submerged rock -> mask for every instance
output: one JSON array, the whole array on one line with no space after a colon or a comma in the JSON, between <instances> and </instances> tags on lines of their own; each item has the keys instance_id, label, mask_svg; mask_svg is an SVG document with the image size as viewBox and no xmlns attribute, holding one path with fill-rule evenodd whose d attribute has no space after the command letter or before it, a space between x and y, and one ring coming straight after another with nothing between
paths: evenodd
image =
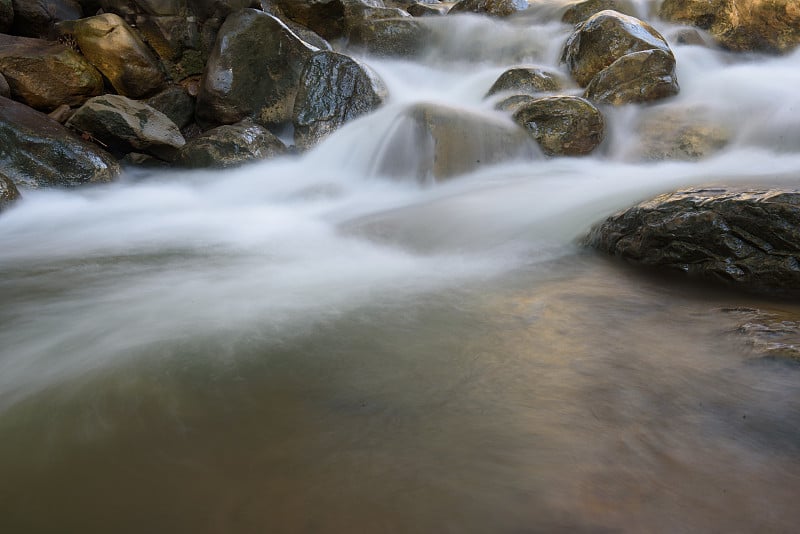
<instances>
[{"instance_id":1,"label":"submerged rock","mask_svg":"<svg viewBox=\"0 0 800 534\"><path fill-rule=\"evenodd\" d=\"M736 317L739 323L734 332L745 340L757 357L772 360L782 360L800 363L800 316L783 311L741 307L725 308L719 310L727 315Z\"/></svg>"},{"instance_id":2,"label":"submerged rock","mask_svg":"<svg viewBox=\"0 0 800 534\"><path fill-rule=\"evenodd\" d=\"M28 187L73 186L89 183L107 182L113 180L120 172L119 165L112 156L95 145L77 136L56 121L22 104L0 97L0 146L0 171L19 185Z\"/></svg>"},{"instance_id":3,"label":"submerged rock","mask_svg":"<svg viewBox=\"0 0 800 534\"><path fill-rule=\"evenodd\" d=\"M0 214L3 211L20 198L20 194L14 183L7 177L0 173Z\"/></svg>"},{"instance_id":4,"label":"submerged rock","mask_svg":"<svg viewBox=\"0 0 800 534\"><path fill-rule=\"evenodd\" d=\"M514 104L513 119L528 131L547 155L578 156L592 152L603 141L605 124L602 115L597 108L585 99L571 96L554 96L539 98L530 97Z\"/></svg>"},{"instance_id":5,"label":"submerged rock","mask_svg":"<svg viewBox=\"0 0 800 534\"><path fill-rule=\"evenodd\" d=\"M0 71L10 87L11 96L15 99L37 109L49 111L63 104L80 105L91 97L101 94L103 90L103 81L99 72L83 57L71 49L59 43L21 37L14 37L0 34Z\"/></svg>"},{"instance_id":6,"label":"submerged rock","mask_svg":"<svg viewBox=\"0 0 800 534\"><path fill-rule=\"evenodd\" d=\"M299 148L308 148L347 122L372 111L383 103L387 95L386 87L376 74L367 66L344 55L327 51L323 51L315 54L309 61L303 73L294 107L293 120L295 131L295 142Z\"/></svg>"},{"instance_id":7,"label":"submerged rock","mask_svg":"<svg viewBox=\"0 0 800 534\"><path fill-rule=\"evenodd\" d=\"M758 189L693 188L659 196L612 216L591 230L585 243L603 252L623 258L633 263L683 272L690 276L721 282L747 290L787 297L800 294L800 190Z\"/></svg>"},{"instance_id":8,"label":"submerged rock","mask_svg":"<svg viewBox=\"0 0 800 534\"><path fill-rule=\"evenodd\" d=\"M450 8L449 14L466 13L475 13L498 17L505 17L524 10L528 8L528 0L461 0Z\"/></svg>"},{"instance_id":9,"label":"submerged rock","mask_svg":"<svg viewBox=\"0 0 800 534\"><path fill-rule=\"evenodd\" d=\"M562 58L567 65L573 77L580 86L584 87L601 71L626 54L648 50L660 50L673 55L666 41L657 31L644 21L606 9L592 16L577 26L566 42Z\"/></svg>"},{"instance_id":10,"label":"submerged rock","mask_svg":"<svg viewBox=\"0 0 800 534\"><path fill-rule=\"evenodd\" d=\"M558 73L552 70L540 67L530 66L532 67L517 67L506 70L495 82L489 90L486 96L490 96L500 93L507 93L533 95L562 90L563 84L561 77Z\"/></svg>"},{"instance_id":11,"label":"submerged rock","mask_svg":"<svg viewBox=\"0 0 800 534\"><path fill-rule=\"evenodd\" d=\"M592 78L585 91L584 97L594 102L616 105L631 103L643 103L661 99L678 94L679 88L675 71L675 59L671 52L660 50L645 50L624 55Z\"/></svg>"},{"instance_id":12,"label":"submerged rock","mask_svg":"<svg viewBox=\"0 0 800 534\"><path fill-rule=\"evenodd\" d=\"M665 108L646 113L636 127L636 141L632 149L627 155L628 159L639 160L676 160L693 161L707 157L723 149L729 142L732 136L730 129L706 116L703 110Z\"/></svg>"},{"instance_id":13,"label":"submerged rock","mask_svg":"<svg viewBox=\"0 0 800 534\"><path fill-rule=\"evenodd\" d=\"M180 151L176 163L189 168L217 168L237 166L248 162L272 158L287 153L287 147L273 134L261 126L248 121L244 121L233 125L225 125L212 129L189 141Z\"/></svg>"}]
</instances>

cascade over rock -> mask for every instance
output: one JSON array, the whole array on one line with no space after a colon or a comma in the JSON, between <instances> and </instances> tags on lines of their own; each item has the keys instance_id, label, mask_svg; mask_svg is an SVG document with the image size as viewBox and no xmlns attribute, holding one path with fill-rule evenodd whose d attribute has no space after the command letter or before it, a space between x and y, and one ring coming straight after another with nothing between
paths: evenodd
<instances>
[{"instance_id":1,"label":"cascade over rock","mask_svg":"<svg viewBox=\"0 0 800 534\"><path fill-rule=\"evenodd\" d=\"M9 206L20 198L20 194L17 188L11 179L7 177L0 172L0 213L9 207Z\"/></svg>"},{"instance_id":2,"label":"cascade over rock","mask_svg":"<svg viewBox=\"0 0 800 534\"><path fill-rule=\"evenodd\" d=\"M633 160L677 160L692 161L705 158L721 150L730 142L732 135L730 129L707 117L702 109L678 109L671 107L655 109L644 114L635 128L636 140L626 156Z\"/></svg>"},{"instance_id":3,"label":"cascade over rock","mask_svg":"<svg viewBox=\"0 0 800 534\"><path fill-rule=\"evenodd\" d=\"M382 104L387 95L386 87L370 67L336 52L322 51L317 53L309 60L303 73L294 107L293 120L295 131L295 142L299 148L308 148L345 123L373 110Z\"/></svg>"},{"instance_id":4,"label":"cascade over rock","mask_svg":"<svg viewBox=\"0 0 800 534\"><path fill-rule=\"evenodd\" d=\"M800 294L800 191L787 189L692 188L660 196L613 215L593 229L586 240L587 244L599 250L641 265L664 268L696 277L723 282L747 290L791 296Z\"/></svg>"},{"instance_id":5,"label":"cascade over rock","mask_svg":"<svg viewBox=\"0 0 800 534\"><path fill-rule=\"evenodd\" d=\"M30 187L73 186L89 183L107 182L116 178L121 169L114 158L96 145L82 139L60 124L45 115L17 102L0 97L0 138L4 140L0 145L0 171L20 186Z\"/></svg>"}]
</instances>

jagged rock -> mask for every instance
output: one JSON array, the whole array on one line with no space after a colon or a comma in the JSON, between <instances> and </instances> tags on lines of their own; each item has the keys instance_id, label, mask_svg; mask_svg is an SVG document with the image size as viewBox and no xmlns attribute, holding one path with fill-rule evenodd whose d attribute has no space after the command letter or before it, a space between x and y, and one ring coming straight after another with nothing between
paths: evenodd
<instances>
[{"instance_id":1,"label":"jagged rock","mask_svg":"<svg viewBox=\"0 0 800 534\"><path fill-rule=\"evenodd\" d=\"M173 80L180 80L192 75L202 74L205 62L203 55L199 28L196 17L184 16L171 16L137 15L135 19L135 25L138 33L144 40L156 53Z\"/></svg>"},{"instance_id":2,"label":"jagged rock","mask_svg":"<svg viewBox=\"0 0 800 534\"><path fill-rule=\"evenodd\" d=\"M17 188L11 179L0 173L0 213L3 211L20 198L20 194Z\"/></svg>"},{"instance_id":3,"label":"jagged rock","mask_svg":"<svg viewBox=\"0 0 800 534\"><path fill-rule=\"evenodd\" d=\"M411 15L415 17L442 16L447 14L449 10L449 6L441 4L431 4L418 2L420 3L415 3L406 8L406 11Z\"/></svg>"},{"instance_id":4,"label":"jagged rock","mask_svg":"<svg viewBox=\"0 0 800 534\"><path fill-rule=\"evenodd\" d=\"M230 167L253 161L272 158L287 153L287 147L273 134L261 126L248 121L243 121L234 125L224 125L210 130L191 140L181 149L176 163L183 166L193 168Z\"/></svg>"},{"instance_id":5,"label":"jagged rock","mask_svg":"<svg viewBox=\"0 0 800 534\"><path fill-rule=\"evenodd\" d=\"M800 191L776 189L693 188L659 196L610 217L592 230L586 241L590 246L637 264L683 272L690 276L723 282L743 289L788 297L800 294Z\"/></svg>"},{"instance_id":6,"label":"jagged rock","mask_svg":"<svg viewBox=\"0 0 800 534\"><path fill-rule=\"evenodd\" d=\"M58 22L76 20L83 17L83 12L78 0L13 0L13 17L12 33L16 35L37 38L47 38L53 34L53 28Z\"/></svg>"},{"instance_id":7,"label":"jagged rock","mask_svg":"<svg viewBox=\"0 0 800 534\"><path fill-rule=\"evenodd\" d=\"M430 29L412 17L406 18L382 19L371 19L365 20L351 28L348 35L350 45L364 50L370 54L387 57L391 56L410 57L417 56L426 50L432 39L432 34Z\"/></svg>"},{"instance_id":8,"label":"jagged rock","mask_svg":"<svg viewBox=\"0 0 800 534\"><path fill-rule=\"evenodd\" d=\"M75 112L66 125L80 132L88 134L114 151L121 153L141 151L169 161L176 156L176 150L184 145L185 141L176 124L162 113L142 102L133 100L120 95L104 95L90 100Z\"/></svg>"},{"instance_id":9,"label":"jagged rock","mask_svg":"<svg viewBox=\"0 0 800 534\"><path fill-rule=\"evenodd\" d=\"M704 111L695 109L679 110L669 108L654 111L645 115L636 128L636 142L632 150L628 155L628 159L641 160L678 160L693 161L712 155L725 147L729 142L732 135L730 130L706 117Z\"/></svg>"},{"instance_id":10,"label":"jagged rock","mask_svg":"<svg viewBox=\"0 0 800 534\"><path fill-rule=\"evenodd\" d=\"M0 73L0 96L8 98L11 96L11 92L10 87L4 76Z\"/></svg>"},{"instance_id":11,"label":"jagged rock","mask_svg":"<svg viewBox=\"0 0 800 534\"><path fill-rule=\"evenodd\" d=\"M62 104L79 105L86 101L89 97L101 94L103 89L103 81L100 74L85 58L62 44L23 37L14 37L0 34L0 71L10 87L10 92L13 98L37 109L49 111Z\"/></svg>"},{"instance_id":12,"label":"jagged rock","mask_svg":"<svg viewBox=\"0 0 800 534\"><path fill-rule=\"evenodd\" d=\"M492 115L483 115L432 104L416 104L400 115L392 132L384 141L375 170L378 175L393 177L412 177L421 182L439 181L476 170L482 166L522 158L529 159L535 157L538 151L529 136L515 124Z\"/></svg>"},{"instance_id":13,"label":"jagged rock","mask_svg":"<svg viewBox=\"0 0 800 534\"><path fill-rule=\"evenodd\" d=\"M604 120L598 109L585 99L571 96L553 96L538 98L528 97L528 100L514 106L513 119L527 130L547 155L579 156L591 153L604 139Z\"/></svg>"},{"instance_id":14,"label":"jagged rock","mask_svg":"<svg viewBox=\"0 0 800 534\"><path fill-rule=\"evenodd\" d=\"M585 0L573 4L565 11L561 21L570 24L577 24L587 19L598 12L606 10L612 10L626 15L633 16L637 16L637 11L635 6L631 0Z\"/></svg>"},{"instance_id":15,"label":"jagged rock","mask_svg":"<svg viewBox=\"0 0 800 534\"><path fill-rule=\"evenodd\" d=\"M594 102L615 105L650 102L679 94L679 87L675 71L675 59L671 52L660 50L645 50L624 55L592 78L584 93L584 97Z\"/></svg>"},{"instance_id":16,"label":"jagged rock","mask_svg":"<svg viewBox=\"0 0 800 534\"><path fill-rule=\"evenodd\" d=\"M117 15L109 13L74 21L59 24L58 29L64 34L72 35L86 58L106 77L119 94L133 98L139 98L152 94L164 86L166 79L158 60L141 39L125 21Z\"/></svg>"},{"instance_id":17,"label":"jagged rock","mask_svg":"<svg viewBox=\"0 0 800 534\"><path fill-rule=\"evenodd\" d=\"M581 87L585 87L595 75L623 56L635 52L647 50L661 50L672 55L667 43L661 35L647 23L632 17L613 11L607 10L597 13L578 25L567 40L562 58L567 65L573 77Z\"/></svg>"},{"instance_id":18,"label":"jagged rock","mask_svg":"<svg viewBox=\"0 0 800 534\"><path fill-rule=\"evenodd\" d=\"M660 17L668 21L694 25L707 30L722 47L735 51L757 51L777 53L785 53L795 48L800 42L800 4L794 0L664 0L659 11Z\"/></svg>"},{"instance_id":19,"label":"jagged rock","mask_svg":"<svg viewBox=\"0 0 800 534\"><path fill-rule=\"evenodd\" d=\"M28 187L73 186L89 183L107 182L113 180L120 172L119 166L113 157L95 145L75 135L62 125L43 114L17 102L0 97L0 146L0 171L19 185Z\"/></svg>"},{"instance_id":20,"label":"jagged rock","mask_svg":"<svg viewBox=\"0 0 800 534\"><path fill-rule=\"evenodd\" d=\"M293 119L295 130L295 144L301 148L308 148L347 122L372 111L383 103L387 95L386 87L376 74L367 66L344 55L328 51L321 51L313 55L304 69L294 106Z\"/></svg>"},{"instance_id":21,"label":"jagged rock","mask_svg":"<svg viewBox=\"0 0 800 534\"><path fill-rule=\"evenodd\" d=\"M300 39L274 16L251 9L243 9L229 16L221 28L215 46L207 63L198 97L197 118L209 124L231 124L249 117L264 125L278 125L291 121L295 97L304 65L316 50Z\"/></svg>"},{"instance_id":22,"label":"jagged rock","mask_svg":"<svg viewBox=\"0 0 800 534\"><path fill-rule=\"evenodd\" d=\"M12 26L13 21L14 17L13 5L12 0L0 0L0 33L7 33Z\"/></svg>"},{"instance_id":23,"label":"jagged rock","mask_svg":"<svg viewBox=\"0 0 800 534\"><path fill-rule=\"evenodd\" d=\"M453 5L448 14L469 13L475 13L498 17L506 17L513 14L528 9L528 0L462 0Z\"/></svg>"},{"instance_id":24,"label":"jagged rock","mask_svg":"<svg viewBox=\"0 0 800 534\"><path fill-rule=\"evenodd\" d=\"M563 85L561 77L558 73L548 69L539 67L516 67L507 70L498 78L489 90L486 96L488 97L500 93L511 93L519 95L525 94L530 95L558 91L562 89Z\"/></svg>"},{"instance_id":25,"label":"jagged rock","mask_svg":"<svg viewBox=\"0 0 800 534\"><path fill-rule=\"evenodd\" d=\"M165 115L181 129L189 125L194 119L195 103L195 98L189 95L185 88L179 85L172 85L156 95L146 100L145 103Z\"/></svg>"}]
</instances>

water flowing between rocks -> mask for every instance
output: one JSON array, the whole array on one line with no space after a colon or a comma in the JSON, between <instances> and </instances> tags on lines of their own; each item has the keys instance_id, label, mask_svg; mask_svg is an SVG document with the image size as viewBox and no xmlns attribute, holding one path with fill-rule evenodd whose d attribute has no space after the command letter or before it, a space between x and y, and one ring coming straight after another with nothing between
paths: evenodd
<instances>
[{"instance_id":1,"label":"water flowing between rocks","mask_svg":"<svg viewBox=\"0 0 800 534\"><path fill-rule=\"evenodd\" d=\"M800 371L794 364L755 358L729 310L743 307L800 312L793 302L771 302L631 271L583 249L578 242L594 222L641 199L689 185L779 183L797 185L800 170L800 52L780 57L739 55L672 42L681 93L660 105L608 110L609 135L599 151L586 158L535 158L488 166L437 184L416 177L415 148L423 143L403 113L416 102L435 103L504 120L483 97L500 72L521 62L560 68L559 53L571 27L548 22L543 8L503 22L469 15L427 21L440 38L436 47L414 62L361 56L385 80L391 96L385 107L344 127L307 154L221 171L131 173L115 185L67 191L35 190L0 218L0 519L4 532L677 532L793 532L800 518ZM700 111L731 132L726 148L701 161L635 163L637 121L664 105ZM671 26L652 20L669 39Z\"/></svg>"}]
</instances>

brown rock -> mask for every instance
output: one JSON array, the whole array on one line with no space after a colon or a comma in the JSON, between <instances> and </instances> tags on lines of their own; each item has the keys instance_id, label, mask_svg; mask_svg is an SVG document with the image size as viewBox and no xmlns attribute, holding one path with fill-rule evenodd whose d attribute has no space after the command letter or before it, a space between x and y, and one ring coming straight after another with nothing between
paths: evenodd
<instances>
[{"instance_id":1,"label":"brown rock","mask_svg":"<svg viewBox=\"0 0 800 534\"><path fill-rule=\"evenodd\" d=\"M731 140L731 131L707 116L702 110L694 109L687 110L668 108L655 110L645 115L636 128L636 143L627 156L635 160L676 160L693 161L707 157L724 148Z\"/></svg>"},{"instance_id":2,"label":"brown rock","mask_svg":"<svg viewBox=\"0 0 800 534\"><path fill-rule=\"evenodd\" d=\"M678 94L679 88L675 71L675 59L671 52L660 50L645 50L624 55L592 78L584 93L584 97L594 102L616 105L631 103L643 103L661 99Z\"/></svg>"},{"instance_id":3,"label":"brown rock","mask_svg":"<svg viewBox=\"0 0 800 534\"><path fill-rule=\"evenodd\" d=\"M220 168L231 167L254 161L273 158L287 153L287 147L273 134L261 126L248 121L243 121L234 125L224 125L210 130L191 140L181 149L176 163L189 168Z\"/></svg>"},{"instance_id":4,"label":"brown rock","mask_svg":"<svg viewBox=\"0 0 800 534\"><path fill-rule=\"evenodd\" d=\"M587 19L598 12L606 10L612 10L626 15L633 16L637 16L637 11L633 3L629 0L585 0L571 4L562 17L562 22L570 24L577 24Z\"/></svg>"},{"instance_id":5,"label":"brown rock","mask_svg":"<svg viewBox=\"0 0 800 534\"><path fill-rule=\"evenodd\" d=\"M561 77L557 72L541 67L515 67L504 72L495 82L489 90L486 96L490 96L500 93L508 93L534 95L538 94L558 91L563 88L563 83Z\"/></svg>"},{"instance_id":6,"label":"brown rock","mask_svg":"<svg viewBox=\"0 0 800 534\"><path fill-rule=\"evenodd\" d=\"M538 142L544 152L549 155L580 156L592 152L604 139L604 120L598 109L585 99L571 96L553 96L540 98L529 97L528 101L516 105L513 117L515 121L529 131L530 135Z\"/></svg>"},{"instance_id":7,"label":"brown rock","mask_svg":"<svg viewBox=\"0 0 800 534\"><path fill-rule=\"evenodd\" d=\"M13 203L21 198L19 191L11 179L0 173L0 213L9 207Z\"/></svg>"},{"instance_id":8,"label":"brown rock","mask_svg":"<svg viewBox=\"0 0 800 534\"><path fill-rule=\"evenodd\" d=\"M448 14L469 13L477 13L497 17L505 17L524 10L528 9L528 0L461 0L452 6Z\"/></svg>"}]
</instances>

